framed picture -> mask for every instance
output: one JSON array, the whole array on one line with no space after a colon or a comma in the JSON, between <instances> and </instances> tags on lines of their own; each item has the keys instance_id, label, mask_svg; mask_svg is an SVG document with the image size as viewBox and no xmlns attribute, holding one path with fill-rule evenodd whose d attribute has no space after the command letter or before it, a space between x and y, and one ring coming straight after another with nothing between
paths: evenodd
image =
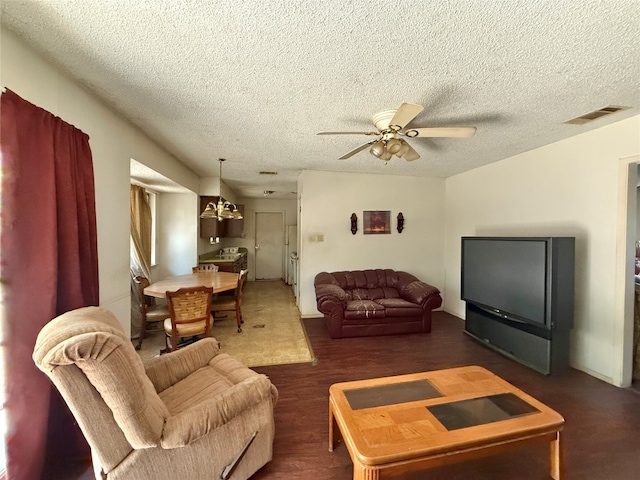
<instances>
[{"instance_id":1,"label":"framed picture","mask_svg":"<svg viewBox=\"0 0 640 480\"><path fill-rule=\"evenodd\" d=\"M390 211L363 211L363 226L364 234L391 234L390 215Z\"/></svg>"}]
</instances>

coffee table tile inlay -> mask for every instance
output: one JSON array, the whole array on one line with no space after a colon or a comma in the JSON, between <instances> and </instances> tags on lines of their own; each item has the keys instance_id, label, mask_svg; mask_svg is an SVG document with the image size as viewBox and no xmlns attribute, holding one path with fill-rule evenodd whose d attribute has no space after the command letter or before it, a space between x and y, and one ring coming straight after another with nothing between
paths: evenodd
<instances>
[{"instance_id":1,"label":"coffee table tile inlay","mask_svg":"<svg viewBox=\"0 0 640 480\"><path fill-rule=\"evenodd\" d=\"M440 392L427 380L416 380L387 385L381 385L370 387L350 389L344 392L351 408L354 410L414 401L442 396Z\"/></svg>"},{"instance_id":2,"label":"coffee table tile inlay","mask_svg":"<svg viewBox=\"0 0 640 480\"><path fill-rule=\"evenodd\" d=\"M535 442L545 442L550 445L551 477L560 480L560 432L565 421L558 413L485 369L476 365L445 370L335 384L329 388L329 451L333 450L335 425L339 428L354 465L354 480L377 480L382 472L396 474L445 464L499 452L518 445ZM437 395L406 395L407 391L418 390L425 385L425 380ZM376 392L380 393L367 405L356 402L354 398L361 400L363 391ZM395 386L404 394L401 402L379 401L381 396L393 399Z\"/></svg>"}]
</instances>

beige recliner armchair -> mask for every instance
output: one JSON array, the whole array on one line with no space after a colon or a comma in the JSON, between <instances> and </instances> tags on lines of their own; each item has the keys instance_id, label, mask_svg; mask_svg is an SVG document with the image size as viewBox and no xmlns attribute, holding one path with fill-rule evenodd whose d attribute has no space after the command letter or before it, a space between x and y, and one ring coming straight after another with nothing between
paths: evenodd
<instances>
[{"instance_id":1,"label":"beige recliner armchair","mask_svg":"<svg viewBox=\"0 0 640 480\"><path fill-rule=\"evenodd\" d=\"M48 323L39 334L33 355L36 365L49 376L66 401L79 424L91 448L96 478L136 480L141 479L246 479L271 460L274 431L273 408L277 400L277 391L266 376L258 374L228 355L220 353L215 338L206 338L175 352L143 362L112 312L100 307L85 307L65 313Z\"/></svg>"}]
</instances>

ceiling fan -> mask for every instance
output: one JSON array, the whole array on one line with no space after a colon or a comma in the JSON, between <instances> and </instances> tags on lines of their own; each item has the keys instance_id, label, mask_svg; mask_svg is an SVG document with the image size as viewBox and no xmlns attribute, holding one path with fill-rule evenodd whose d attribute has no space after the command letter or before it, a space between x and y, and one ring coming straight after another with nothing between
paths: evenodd
<instances>
[{"instance_id":1,"label":"ceiling fan","mask_svg":"<svg viewBox=\"0 0 640 480\"><path fill-rule=\"evenodd\" d=\"M353 132L349 131L339 132L320 132L316 135L327 135L356 134L373 135L377 138L360 146L340 157L341 160L346 159L363 150L371 145L370 153L376 157L388 162L395 155L408 161L417 160L421 156L402 137L415 138L438 137L472 137L475 133L476 127L455 127L405 128L425 107L410 103L403 103L397 110L388 110L377 113L372 118L377 131L373 132Z\"/></svg>"}]
</instances>

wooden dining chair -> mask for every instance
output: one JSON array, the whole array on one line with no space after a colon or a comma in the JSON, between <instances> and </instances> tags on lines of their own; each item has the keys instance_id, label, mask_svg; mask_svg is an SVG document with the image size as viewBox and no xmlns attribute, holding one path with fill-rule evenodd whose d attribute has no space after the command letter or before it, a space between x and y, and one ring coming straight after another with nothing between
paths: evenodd
<instances>
[{"instance_id":1,"label":"wooden dining chair","mask_svg":"<svg viewBox=\"0 0 640 480\"><path fill-rule=\"evenodd\" d=\"M218 272L219 270L219 266L211 263L201 263L203 264L199 264L196 266L192 267L192 273L209 272Z\"/></svg>"},{"instance_id":2,"label":"wooden dining chair","mask_svg":"<svg viewBox=\"0 0 640 480\"><path fill-rule=\"evenodd\" d=\"M164 322L170 316L168 308L163 305L157 305L155 298L144 294L144 289L150 285L148 278L141 276L133 277L138 289L138 302L141 318L140 332L135 349L140 350L144 339L149 328L149 324L155 324L157 327L160 322ZM158 327L153 330L160 330L162 327Z\"/></svg>"},{"instance_id":3,"label":"wooden dining chair","mask_svg":"<svg viewBox=\"0 0 640 480\"><path fill-rule=\"evenodd\" d=\"M239 275L237 287L235 289L233 296L227 296L219 295L214 298L212 302L211 310L214 316L214 319L218 318L218 313L225 311L235 311L238 333L242 333L242 323L243 323L241 307L244 282L247 276L248 270L242 270Z\"/></svg>"},{"instance_id":4,"label":"wooden dining chair","mask_svg":"<svg viewBox=\"0 0 640 480\"><path fill-rule=\"evenodd\" d=\"M170 317L164 321L164 326L166 337L166 346L165 353L174 351L181 347L194 342L201 337L209 337L211 332L211 316L210 312L213 288L211 287L197 286L199 287L182 288L176 291L167 291L166 295Z\"/></svg>"}]
</instances>

